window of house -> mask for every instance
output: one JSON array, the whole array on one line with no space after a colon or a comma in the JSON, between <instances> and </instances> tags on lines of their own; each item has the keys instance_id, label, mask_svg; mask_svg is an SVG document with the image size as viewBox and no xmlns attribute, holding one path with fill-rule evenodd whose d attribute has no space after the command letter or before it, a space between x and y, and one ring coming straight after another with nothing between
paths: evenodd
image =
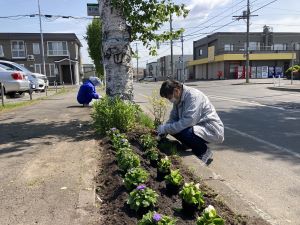
<instances>
[{"instance_id":1,"label":"window of house","mask_svg":"<svg viewBox=\"0 0 300 225\"><path fill-rule=\"evenodd\" d=\"M49 64L49 72L50 72L49 76L51 77L55 77L56 76L55 71L55 64Z\"/></svg>"},{"instance_id":2,"label":"window of house","mask_svg":"<svg viewBox=\"0 0 300 225\"><path fill-rule=\"evenodd\" d=\"M3 47L4 46L0 45L0 57L4 57Z\"/></svg>"},{"instance_id":3,"label":"window of house","mask_svg":"<svg viewBox=\"0 0 300 225\"><path fill-rule=\"evenodd\" d=\"M294 43L294 50L300 50L300 43Z\"/></svg>"},{"instance_id":4,"label":"window of house","mask_svg":"<svg viewBox=\"0 0 300 225\"><path fill-rule=\"evenodd\" d=\"M12 58L25 58L26 56L25 52L25 48L24 41L16 40L12 41L11 42Z\"/></svg>"},{"instance_id":5,"label":"window of house","mask_svg":"<svg viewBox=\"0 0 300 225\"><path fill-rule=\"evenodd\" d=\"M275 44L272 46L272 50L277 50L282 51L287 50L287 44Z\"/></svg>"},{"instance_id":6,"label":"window of house","mask_svg":"<svg viewBox=\"0 0 300 225\"><path fill-rule=\"evenodd\" d=\"M68 42L61 42L63 41L57 42L52 41L47 43L48 47L48 56L68 56L67 43Z\"/></svg>"},{"instance_id":7,"label":"window of house","mask_svg":"<svg viewBox=\"0 0 300 225\"><path fill-rule=\"evenodd\" d=\"M233 51L233 46L234 48L233 44L225 44L224 47L224 51Z\"/></svg>"},{"instance_id":8,"label":"window of house","mask_svg":"<svg viewBox=\"0 0 300 225\"><path fill-rule=\"evenodd\" d=\"M260 50L260 42L249 42L249 50L251 51ZM245 42L244 47L246 50L246 44Z\"/></svg>"},{"instance_id":9,"label":"window of house","mask_svg":"<svg viewBox=\"0 0 300 225\"><path fill-rule=\"evenodd\" d=\"M35 73L41 73L41 64L34 64Z\"/></svg>"},{"instance_id":10,"label":"window of house","mask_svg":"<svg viewBox=\"0 0 300 225\"><path fill-rule=\"evenodd\" d=\"M33 54L37 54L35 55L40 54L40 47L39 43L33 43Z\"/></svg>"},{"instance_id":11,"label":"window of house","mask_svg":"<svg viewBox=\"0 0 300 225\"><path fill-rule=\"evenodd\" d=\"M199 49L199 56L202 56L203 54L203 50L201 49Z\"/></svg>"}]
</instances>

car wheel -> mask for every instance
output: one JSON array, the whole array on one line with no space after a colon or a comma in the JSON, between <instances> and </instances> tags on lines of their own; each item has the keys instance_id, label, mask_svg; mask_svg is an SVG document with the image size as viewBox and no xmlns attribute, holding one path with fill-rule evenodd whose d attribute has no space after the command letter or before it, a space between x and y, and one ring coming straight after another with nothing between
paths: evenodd
<instances>
[{"instance_id":1,"label":"car wheel","mask_svg":"<svg viewBox=\"0 0 300 225\"><path fill-rule=\"evenodd\" d=\"M9 96L11 98L16 98L16 92L11 92L6 94L8 95L6 96Z\"/></svg>"}]
</instances>

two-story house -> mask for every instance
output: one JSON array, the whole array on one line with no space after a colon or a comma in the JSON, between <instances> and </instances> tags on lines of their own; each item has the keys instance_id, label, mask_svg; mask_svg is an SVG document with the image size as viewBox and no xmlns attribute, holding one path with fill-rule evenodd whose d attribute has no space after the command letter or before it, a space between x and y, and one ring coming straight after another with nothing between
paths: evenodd
<instances>
[{"instance_id":1,"label":"two-story house","mask_svg":"<svg viewBox=\"0 0 300 225\"><path fill-rule=\"evenodd\" d=\"M194 42L194 60L189 62L189 66L194 68L195 79L218 79L219 77L222 79L231 79L244 78L245 74L246 56L246 32L218 32ZM256 32L250 33L249 52L250 50L250 67L249 71L252 78L266 78L281 74L293 63L299 63L300 47L300 33L274 33L268 26L264 26L263 32Z\"/></svg>"},{"instance_id":2,"label":"two-story house","mask_svg":"<svg viewBox=\"0 0 300 225\"><path fill-rule=\"evenodd\" d=\"M15 62L21 64L31 71L39 73L46 74L49 80L50 84L54 82L69 84L79 84L80 78L81 59L80 54L80 49L82 45L80 41L74 33L43 33L45 67L46 71L44 71L43 66L41 42L41 38L40 33L0 33L0 60L6 60Z\"/></svg>"}]
</instances>

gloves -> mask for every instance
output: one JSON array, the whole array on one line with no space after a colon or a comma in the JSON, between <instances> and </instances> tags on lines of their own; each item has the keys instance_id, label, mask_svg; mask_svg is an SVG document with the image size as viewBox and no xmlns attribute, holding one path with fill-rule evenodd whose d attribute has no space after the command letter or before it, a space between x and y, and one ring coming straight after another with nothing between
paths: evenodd
<instances>
[{"instance_id":1,"label":"gloves","mask_svg":"<svg viewBox=\"0 0 300 225\"><path fill-rule=\"evenodd\" d=\"M166 133L165 129L165 125L159 125L158 129L157 130L158 135L161 136L165 135Z\"/></svg>"}]
</instances>

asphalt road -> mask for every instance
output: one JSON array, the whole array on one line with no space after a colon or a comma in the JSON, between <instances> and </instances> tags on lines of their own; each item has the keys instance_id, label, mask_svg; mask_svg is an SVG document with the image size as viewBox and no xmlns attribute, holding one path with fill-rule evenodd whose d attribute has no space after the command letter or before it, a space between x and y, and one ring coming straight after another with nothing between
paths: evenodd
<instances>
[{"instance_id":1,"label":"asphalt road","mask_svg":"<svg viewBox=\"0 0 300 225\"><path fill-rule=\"evenodd\" d=\"M241 81L207 81L188 83L186 84L198 89L208 95L225 125L225 142L219 145L209 144L214 153L214 161L209 167L216 176L223 180L228 187L237 194L254 210L271 223L283 225L292 224L300 224L299 218L300 212L300 92L295 92L270 90L269 87L273 87L272 80L256 80L252 82L260 84L241 85ZM161 83L135 83L135 101L150 108L147 98L155 90L159 90Z\"/></svg>"},{"instance_id":2,"label":"asphalt road","mask_svg":"<svg viewBox=\"0 0 300 225\"><path fill-rule=\"evenodd\" d=\"M91 109L79 106L76 101L76 91L67 94L54 96L42 100L36 104L12 111L0 114L0 220L0 225L31 225L35 224L50 225L56 224L67 225L95 224L98 218L94 205L94 184L93 180L97 166L97 143L89 126Z\"/></svg>"}]
</instances>

